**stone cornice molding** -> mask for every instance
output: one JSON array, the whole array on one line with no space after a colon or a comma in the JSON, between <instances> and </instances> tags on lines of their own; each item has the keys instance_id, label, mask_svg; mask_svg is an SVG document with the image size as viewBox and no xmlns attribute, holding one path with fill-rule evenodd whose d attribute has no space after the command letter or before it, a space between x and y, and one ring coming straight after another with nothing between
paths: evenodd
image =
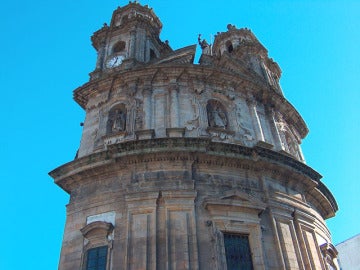
<instances>
[{"instance_id":1,"label":"stone cornice molding","mask_svg":"<svg viewBox=\"0 0 360 270\"><path fill-rule=\"evenodd\" d=\"M323 211L321 212L327 214L322 214L326 217L324 218L329 218L334 216L336 211L338 210L338 206L335 200L335 199L331 193L322 182L319 181L317 187L313 188L314 189L309 189L307 195L312 198L313 198L313 203L317 205L315 206ZM330 208L327 206L331 206Z\"/></svg>"},{"instance_id":2,"label":"stone cornice molding","mask_svg":"<svg viewBox=\"0 0 360 270\"><path fill-rule=\"evenodd\" d=\"M320 181L321 175L306 165L290 157L262 147L249 147L238 145L217 142L213 142L209 139L201 138L163 138L159 139L155 139L132 141L116 144L109 145L107 150L77 159L58 168L49 173L54 179L57 184L69 193L81 181L99 176L105 172L109 173L115 170L121 170L132 164L148 162L174 161L179 160L183 161L187 160L208 166L221 166L230 168L233 167L257 172L261 171L278 179L287 179L287 185L294 188L299 188L306 191L308 197L321 211L325 217L330 217L334 215L337 209L337 205L335 199L326 187ZM117 166L113 166L116 162Z\"/></svg>"},{"instance_id":3,"label":"stone cornice molding","mask_svg":"<svg viewBox=\"0 0 360 270\"><path fill-rule=\"evenodd\" d=\"M224 210L227 209L231 210L238 209L235 211L243 212L247 209L250 211L257 211L258 214L265 210L267 206L265 203L260 201L259 199L239 190L232 190L225 192L224 196L217 198L209 198L204 200L203 205L205 209L212 210L220 207Z\"/></svg>"},{"instance_id":4,"label":"stone cornice molding","mask_svg":"<svg viewBox=\"0 0 360 270\"><path fill-rule=\"evenodd\" d=\"M130 162L129 157L136 157L136 155L165 153L168 154L181 152L185 153L188 151L203 155L234 159L243 159L251 161L251 163L264 161L274 165L280 169L280 167L286 168L304 175L317 183L320 181L321 175L306 165L288 156L259 146L251 147L217 142L213 142L207 138L158 138L156 139L132 141L109 145L108 150L96 153L77 159L62 166L49 173L55 179L62 179L69 173L75 174L90 167L102 166L112 162L113 159L118 159L124 157L128 157L126 162ZM223 160L216 158L217 161L223 164ZM231 162L226 164L231 167Z\"/></svg>"}]
</instances>

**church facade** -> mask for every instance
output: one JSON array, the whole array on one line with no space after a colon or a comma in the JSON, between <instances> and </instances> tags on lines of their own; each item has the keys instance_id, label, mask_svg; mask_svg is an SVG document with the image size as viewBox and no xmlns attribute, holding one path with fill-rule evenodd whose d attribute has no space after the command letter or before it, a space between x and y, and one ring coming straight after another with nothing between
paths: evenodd
<instances>
[{"instance_id":1,"label":"church facade","mask_svg":"<svg viewBox=\"0 0 360 270\"><path fill-rule=\"evenodd\" d=\"M278 65L269 57L266 49L249 29L240 29L228 24L228 30L217 34L213 44L209 44L199 36L199 48L203 51L198 64L194 64L196 44L173 51L168 42L159 39L162 24L151 8L130 2L127 6L117 8L113 13L110 25L105 25L91 36L92 43L98 54L95 70L90 75L90 81L74 90L74 99L86 112L81 143L76 159L50 172L57 185L70 195L59 266L60 270L165 269L338 269L336 254L325 220L335 215L337 204L331 193L321 181L321 175L306 164L300 146L302 139L308 134L308 129L300 114L284 97L279 82L281 71Z\"/></svg>"}]
</instances>

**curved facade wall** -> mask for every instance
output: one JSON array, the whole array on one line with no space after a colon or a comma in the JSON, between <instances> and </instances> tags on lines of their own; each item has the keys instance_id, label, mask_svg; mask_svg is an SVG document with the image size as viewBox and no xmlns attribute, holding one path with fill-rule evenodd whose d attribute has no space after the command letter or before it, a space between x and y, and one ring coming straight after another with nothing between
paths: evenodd
<instances>
[{"instance_id":1,"label":"curved facade wall","mask_svg":"<svg viewBox=\"0 0 360 270\"><path fill-rule=\"evenodd\" d=\"M198 38L203 53L199 65L194 65L195 45L173 51L166 42L161 42L159 38L161 23L151 9L133 2L114 11L111 24L94 33L92 40L98 55L96 67L89 82L74 91L74 98L86 111L83 134L77 158L49 173L60 187L70 194L70 202L67 207L67 217L59 269L92 269L89 265L96 262L98 269L226 269L327 269L336 268L336 253L331 243L331 237L324 220L335 215L337 208L335 200L320 180L321 176L305 164L300 145L308 130L300 115L284 97L278 82L282 72L275 62L268 58L266 50L249 30L228 25L228 31L217 35L213 46Z\"/></svg>"}]
</instances>

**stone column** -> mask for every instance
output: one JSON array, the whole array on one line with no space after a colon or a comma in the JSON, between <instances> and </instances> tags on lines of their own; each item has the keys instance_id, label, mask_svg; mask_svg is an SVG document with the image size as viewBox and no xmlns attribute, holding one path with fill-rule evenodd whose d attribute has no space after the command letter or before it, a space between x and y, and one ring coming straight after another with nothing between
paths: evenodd
<instances>
[{"instance_id":1,"label":"stone column","mask_svg":"<svg viewBox=\"0 0 360 270\"><path fill-rule=\"evenodd\" d=\"M135 58L136 54L135 56L136 50L136 31L134 28L130 33L130 43L129 54L129 58Z\"/></svg>"},{"instance_id":2,"label":"stone column","mask_svg":"<svg viewBox=\"0 0 360 270\"><path fill-rule=\"evenodd\" d=\"M172 83L170 86L170 95L171 99L170 110L170 124L171 128L174 128L179 127L179 111L178 92L178 86L176 83Z\"/></svg>"},{"instance_id":3,"label":"stone column","mask_svg":"<svg viewBox=\"0 0 360 270\"><path fill-rule=\"evenodd\" d=\"M144 124L143 129L148 130L146 129L151 129L151 123L152 115L151 102L152 90L150 86L146 86L144 90L143 89L144 102L143 100L144 112Z\"/></svg>"},{"instance_id":4,"label":"stone column","mask_svg":"<svg viewBox=\"0 0 360 270\"><path fill-rule=\"evenodd\" d=\"M137 30L136 39L136 44L135 57L137 61L145 62L145 55L146 39L145 34L143 29L139 29Z\"/></svg>"},{"instance_id":5,"label":"stone column","mask_svg":"<svg viewBox=\"0 0 360 270\"><path fill-rule=\"evenodd\" d=\"M104 64L105 54L105 45L106 45L104 41L101 45L100 49L98 51L98 56L96 64L96 69L100 69L102 68Z\"/></svg>"},{"instance_id":6,"label":"stone column","mask_svg":"<svg viewBox=\"0 0 360 270\"><path fill-rule=\"evenodd\" d=\"M146 62L150 61L150 37L148 36L147 35L146 40L145 49L144 62Z\"/></svg>"}]
</instances>

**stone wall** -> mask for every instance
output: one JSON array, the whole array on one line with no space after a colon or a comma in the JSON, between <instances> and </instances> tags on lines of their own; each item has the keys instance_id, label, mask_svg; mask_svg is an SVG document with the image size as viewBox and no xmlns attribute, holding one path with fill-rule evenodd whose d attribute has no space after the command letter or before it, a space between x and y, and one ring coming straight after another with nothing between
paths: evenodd
<instances>
[{"instance_id":1,"label":"stone wall","mask_svg":"<svg viewBox=\"0 0 360 270\"><path fill-rule=\"evenodd\" d=\"M93 240L89 240L82 230L97 221L111 223L112 231L98 242L109 246L109 265L123 269L205 269L211 267L215 269L224 269L226 265L224 254L223 233L239 233L249 235L250 244L254 269L325 269L318 238L331 242L322 216L328 214L312 207L315 198L306 190L315 188L316 174L307 166L297 161L292 165L287 164L286 160L266 158L262 151L272 152L272 150L234 145L230 150L226 144L212 142L208 139L182 138L140 140L136 144L130 142L108 146L106 153L90 155L79 159L58 169L52 173L58 184L66 190L71 190L71 200L67 208L67 218L60 264L60 269L78 269L84 262L84 257ZM77 168L78 172L74 173L73 168Z\"/></svg>"}]
</instances>

